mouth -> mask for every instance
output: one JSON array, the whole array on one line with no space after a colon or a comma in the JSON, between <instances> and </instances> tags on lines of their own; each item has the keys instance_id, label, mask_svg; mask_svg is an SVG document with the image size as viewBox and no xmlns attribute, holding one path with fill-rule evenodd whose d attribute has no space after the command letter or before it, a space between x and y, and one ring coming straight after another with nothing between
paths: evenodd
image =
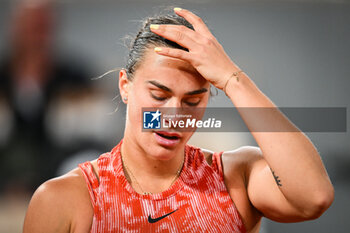
<instances>
[{"instance_id":1,"label":"mouth","mask_svg":"<svg viewBox=\"0 0 350 233\"><path fill-rule=\"evenodd\" d=\"M153 132L156 142L160 145L166 147L175 147L179 144L181 140L179 139L181 138L180 134L175 133L171 132L159 131L155 131Z\"/></svg>"},{"instance_id":2,"label":"mouth","mask_svg":"<svg viewBox=\"0 0 350 233\"><path fill-rule=\"evenodd\" d=\"M165 138L166 139L172 140L176 140L180 138L180 135L176 133L161 131L155 131L155 133L161 137Z\"/></svg>"}]
</instances>

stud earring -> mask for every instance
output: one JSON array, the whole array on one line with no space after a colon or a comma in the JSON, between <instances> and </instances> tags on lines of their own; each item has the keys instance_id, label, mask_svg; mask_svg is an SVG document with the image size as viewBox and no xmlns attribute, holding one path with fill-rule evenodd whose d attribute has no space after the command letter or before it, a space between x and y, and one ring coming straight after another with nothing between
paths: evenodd
<instances>
[{"instance_id":1,"label":"stud earring","mask_svg":"<svg viewBox=\"0 0 350 233\"><path fill-rule=\"evenodd\" d=\"M128 98L127 97L123 97L123 100L126 101L127 101Z\"/></svg>"}]
</instances>

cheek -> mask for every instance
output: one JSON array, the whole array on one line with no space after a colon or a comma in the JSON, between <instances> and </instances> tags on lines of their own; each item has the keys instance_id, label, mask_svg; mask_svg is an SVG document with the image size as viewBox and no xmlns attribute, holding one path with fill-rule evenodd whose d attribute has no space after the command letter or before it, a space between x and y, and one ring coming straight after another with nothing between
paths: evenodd
<instances>
[{"instance_id":1,"label":"cheek","mask_svg":"<svg viewBox=\"0 0 350 233\"><path fill-rule=\"evenodd\" d=\"M129 95L128 108L128 120L133 128L141 128L142 126L142 108L145 107L150 107L149 98L149 97L145 91L146 90L141 90L135 91L135 90Z\"/></svg>"},{"instance_id":2,"label":"cheek","mask_svg":"<svg viewBox=\"0 0 350 233\"><path fill-rule=\"evenodd\" d=\"M139 128L141 123L141 114L142 108L140 104L137 100L132 101L131 98L128 104L128 120L130 124L131 127L135 128Z\"/></svg>"}]
</instances>

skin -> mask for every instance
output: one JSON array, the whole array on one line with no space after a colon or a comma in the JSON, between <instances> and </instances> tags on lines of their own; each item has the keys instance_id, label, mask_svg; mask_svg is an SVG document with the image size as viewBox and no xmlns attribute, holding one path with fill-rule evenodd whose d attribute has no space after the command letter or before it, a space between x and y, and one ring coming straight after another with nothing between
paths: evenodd
<instances>
[{"instance_id":1,"label":"skin","mask_svg":"<svg viewBox=\"0 0 350 233\"><path fill-rule=\"evenodd\" d=\"M141 192L140 185L144 191L155 193L168 189L178 168L182 165L184 146L193 133L182 131L180 143L175 148L168 148L158 145L152 132L141 132L140 116L141 106L168 107L178 107L199 102L197 107L206 107L210 91L188 96L187 92L209 87L210 83L222 90L226 84L226 94L236 107L276 107L273 103L262 93L245 73L241 73L238 80L229 76L239 69L229 57L199 17L186 10L179 10L177 14L187 19L194 26L195 32L182 26L162 25L152 31L189 49L189 52L177 49L165 48L156 51L151 48L146 53L143 61L135 74L132 82L128 80L124 69L119 73L119 86L122 97L127 97L127 117L123 143L121 150L124 161L137 179L139 187L124 168L125 174L135 191ZM248 232L258 232L262 216L281 222L296 222L318 218L332 203L334 196L334 190L317 151L306 135L299 131L279 111L252 114L239 110L242 117L260 147L242 147L232 151L226 151L222 157L225 184L240 214ZM76 169L61 177L47 181L35 192L29 206L24 225L24 232L88 232L91 226L93 213L85 182L80 171ZM283 132L255 132L256 127L262 124L280 127ZM156 81L172 90L167 92L148 81ZM211 152L203 149L207 162L211 163ZM99 176L96 161L92 161L96 175ZM164 98L163 100L155 100L154 96Z\"/></svg>"}]
</instances>

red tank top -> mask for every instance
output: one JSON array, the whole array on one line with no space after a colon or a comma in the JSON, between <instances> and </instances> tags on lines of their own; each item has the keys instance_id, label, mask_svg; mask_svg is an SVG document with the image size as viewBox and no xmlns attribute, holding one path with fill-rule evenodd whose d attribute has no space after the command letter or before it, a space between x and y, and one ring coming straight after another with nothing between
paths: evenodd
<instances>
[{"instance_id":1,"label":"red tank top","mask_svg":"<svg viewBox=\"0 0 350 233\"><path fill-rule=\"evenodd\" d=\"M211 167L206 161L201 149L187 144L185 148L185 162L182 170L178 178L171 187L161 193L146 195L142 195L135 192L124 176L120 152L122 141L110 152L101 155L97 161L99 172L99 182L89 161L78 165L84 174L94 211L91 232L216 232L245 232L244 226L237 210L225 187L221 164L221 156L222 152L213 154Z\"/></svg>"}]
</instances>

